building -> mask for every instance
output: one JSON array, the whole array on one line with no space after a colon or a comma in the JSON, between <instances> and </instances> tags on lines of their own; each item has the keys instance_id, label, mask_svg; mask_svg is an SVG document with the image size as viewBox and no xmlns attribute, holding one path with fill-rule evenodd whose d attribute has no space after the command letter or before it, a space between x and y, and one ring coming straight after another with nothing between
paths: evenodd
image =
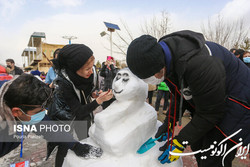
<instances>
[{"instance_id":1,"label":"building","mask_svg":"<svg viewBox=\"0 0 250 167\"><path fill-rule=\"evenodd\" d=\"M24 71L29 71L33 69L33 66L30 66L31 63L33 59L33 53L35 58L36 56L36 48L31 48L31 47L29 48L25 48L23 51L21 57L22 55L22 60L24 61L21 61L25 63L23 63L23 67ZM32 57L31 55L32 53Z\"/></svg>"},{"instance_id":2,"label":"building","mask_svg":"<svg viewBox=\"0 0 250 167\"><path fill-rule=\"evenodd\" d=\"M26 71L33 70L39 70L39 71L47 73L49 69L52 65L50 60L53 59L53 55L54 51L58 48L61 48L65 45L53 44L49 44L45 42L46 37L44 32L34 32L30 37L28 44L28 48L25 48L21 56L23 57L24 66L24 70Z\"/></svg>"}]
</instances>

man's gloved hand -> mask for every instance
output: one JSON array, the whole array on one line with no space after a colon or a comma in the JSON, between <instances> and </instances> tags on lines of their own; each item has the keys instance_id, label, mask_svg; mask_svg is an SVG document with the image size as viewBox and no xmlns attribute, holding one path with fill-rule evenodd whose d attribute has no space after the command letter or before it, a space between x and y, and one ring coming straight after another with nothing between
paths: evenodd
<instances>
[{"instance_id":1,"label":"man's gloved hand","mask_svg":"<svg viewBox=\"0 0 250 167\"><path fill-rule=\"evenodd\" d=\"M78 156L83 157L88 159L91 158L96 158L101 156L103 152L101 148L99 148L86 144L76 143L74 147L72 149L75 153Z\"/></svg>"},{"instance_id":2,"label":"man's gloved hand","mask_svg":"<svg viewBox=\"0 0 250 167\"><path fill-rule=\"evenodd\" d=\"M167 148L167 146L164 146L168 144L166 143L163 147L160 148L161 151L164 151L158 158L159 161L163 164L167 162L168 163L170 163L179 159L179 156L170 155L169 152L171 147L171 143L170 146L169 144ZM172 145L172 152L177 153L182 153L184 150L184 146L183 146L175 139L174 138ZM166 148L168 149L163 149Z\"/></svg>"},{"instance_id":3,"label":"man's gloved hand","mask_svg":"<svg viewBox=\"0 0 250 167\"><path fill-rule=\"evenodd\" d=\"M158 129L157 134L156 132L155 138L157 138L161 136L160 140L159 138L158 141L160 142L162 141L166 141L168 137L168 132L167 134L168 130L168 123L164 122ZM171 123L169 123L169 132L170 134L169 139L172 135L172 132Z\"/></svg>"}]
</instances>

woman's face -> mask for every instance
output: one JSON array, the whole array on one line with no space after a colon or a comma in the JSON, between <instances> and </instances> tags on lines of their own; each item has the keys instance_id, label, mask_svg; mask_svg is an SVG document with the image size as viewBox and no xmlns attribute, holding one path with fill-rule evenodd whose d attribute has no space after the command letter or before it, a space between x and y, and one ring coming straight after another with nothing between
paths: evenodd
<instances>
[{"instance_id":1,"label":"woman's face","mask_svg":"<svg viewBox=\"0 0 250 167\"><path fill-rule=\"evenodd\" d=\"M88 61L78 70L76 72L78 75L82 77L87 79L88 78L90 77L93 72L92 68L94 64L95 58L94 60L94 56L90 57Z\"/></svg>"}]
</instances>

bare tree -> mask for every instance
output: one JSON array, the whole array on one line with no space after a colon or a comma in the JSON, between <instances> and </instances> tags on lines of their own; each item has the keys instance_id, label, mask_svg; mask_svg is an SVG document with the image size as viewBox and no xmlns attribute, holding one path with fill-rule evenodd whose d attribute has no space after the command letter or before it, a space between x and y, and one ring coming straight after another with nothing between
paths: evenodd
<instances>
[{"instance_id":1,"label":"bare tree","mask_svg":"<svg viewBox=\"0 0 250 167\"><path fill-rule=\"evenodd\" d=\"M233 47L236 48L238 48L244 41L247 37L247 36L249 29L248 30L245 26L244 19L240 19L236 21L228 22L225 21L221 15L218 15L217 19L213 23L209 18L206 25L202 24L201 28L202 32L206 39L207 40L215 42L229 49Z\"/></svg>"},{"instance_id":2,"label":"bare tree","mask_svg":"<svg viewBox=\"0 0 250 167\"><path fill-rule=\"evenodd\" d=\"M155 37L155 38L159 39L165 35L170 32L170 18L168 13L165 10L161 12L161 14L160 18L155 16L149 20L145 20L144 24L142 25L141 26L141 30L144 34L148 34Z\"/></svg>"},{"instance_id":3,"label":"bare tree","mask_svg":"<svg viewBox=\"0 0 250 167\"><path fill-rule=\"evenodd\" d=\"M100 69L102 65L101 64L99 60L98 60L96 64L96 68L99 69Z\"/></svg>"},{"instance_id":4,"label":"bare tree","mask_svg":"<svg viewBox=\"0 0 250 167\"><path fill-rule=\"evenodd\" d=\"M167 34L170 30L170 18L167 12L166 11L162 11L161 14L161 16L153 16L151 19L145 20L143 24L141 24L141 34L148 34L158 39ZM119 54L126 55L127 49L129 45L134 38L129 27L126 23L126 22L121 19L120 18L121 24L121 31L115 31L114 35L113 36L113 44L114 48L113 52L117 54ZM106 36L107 40L109 40L109 36ZM104 47L108 50L110 50L110 48Z\"/></svg>"},{"instance_id":5,"label":"bare tree","mask_svg":"<svg viewBox=\"0 0 250 167\"><path fill-rule=\"evenodd\" d=\"M249 50L250 48L250 42L249 38L247 38L244 40L244 44L240 45L240 49L241 48L245 50Z\"/></svg>"}]
</instances>

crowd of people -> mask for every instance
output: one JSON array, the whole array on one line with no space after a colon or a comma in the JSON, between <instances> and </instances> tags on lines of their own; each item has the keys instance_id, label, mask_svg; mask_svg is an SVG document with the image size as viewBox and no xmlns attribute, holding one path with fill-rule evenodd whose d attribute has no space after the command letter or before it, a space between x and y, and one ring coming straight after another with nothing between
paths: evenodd
<instances>
[{"instance_id":1,"label":"crowd of people","mask_svg":"<svg viewBox=\"0 0 250 167\"><path fill-rule=\"evenodd\" d=\"M158 160L163 164L177 160L179 156L170 155L168 151L182 153L189 144L193 151L207 148L215 141L219 142L241 128L240 133L226 141L228 150L242 139L243 145L249 144L250 140L250 52L239 49L231 49L230 51L216 43L205 41L202 34L191 31L180 31L162 37L159 42L153 37L149 35L144 35L132 41L128 48L127 55L127 64L132 73L149 84L148 97L148 103L152 105L152 97L156 90L155 110L159 112L161 99L164 98L163 113L167 115L165 120L154 137L163 142L168 138L172 137L172 141L167 143L159 149L162 153ZM1 87L0 98L0 158L23 143L19 140L12 142L2 142L4 138L13 136L13 124L30 125L37 125L43 121L48 121L52 124L57 121L62 124L73 123L73 130L69 133L53 133L43 134L48 143L48 157L55 147L58 147L55 164L56 167L61 167L68 150L73 150L77 156L88 158L93 157L99 157L103 154L101 149L87 144L81 144L79 141L88 137L88 129L94 121L95 111L99 106L106 109L115 99L112 92L112 82L119 70L115 65L114 58L109 56L100 69L95 68L95 58L92 50L84 44L70 44L56 50L52 61L53 65L45 76L38 70L32 71L28 74L24 73L20 68L16 67L13 59L6 59L6 68L0 66ZM221 166L222 156L209 156L205 159L201 159L202 153L195 155L199 167ZM185 109L192 113L192 120L182 129L178 135L174 134L174 129L177 123L181 124L181 118ZM232 150L224 161L225 166L231 166L237 150ZM51 142L59 138L67 138L69 142Z\"/></svg>"}]
</instances>

